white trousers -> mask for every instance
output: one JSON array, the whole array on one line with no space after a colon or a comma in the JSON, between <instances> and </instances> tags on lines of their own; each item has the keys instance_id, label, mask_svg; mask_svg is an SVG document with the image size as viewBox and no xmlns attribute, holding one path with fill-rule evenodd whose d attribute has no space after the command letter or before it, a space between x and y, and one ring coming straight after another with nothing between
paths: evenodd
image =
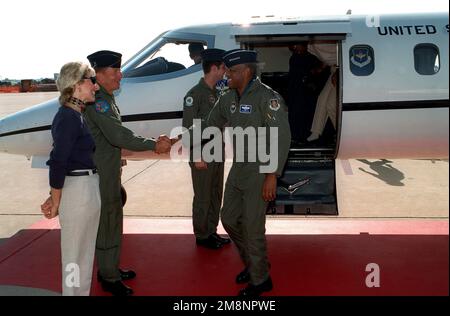
<instances>
[{"instance_id":1,"label":"white trousers","mask_svg":"<svg viewBox=\"0 0 450 316\"><path fill-rule=\"evenodd\" d=\"M332 122L335 129L336 129L336 87L332 83L332 78L337 68L332 67L331 73L327 81L318 98L317 102L313 121L311 129L311 132L318 135L321 135L325 127L328 118L330 118Z\"/></svg>"},{"instance_id":2,"label":"white trousers","mask_svg":"<svg viewBox=\"0 0 450 316\"><path fill-rule=\"evenodd\" d=\"M97 174L86 176L66 176L61 199L59 211L59 219L61 227L62 280L62 292L63 296L88 296L90 292L97 234L99 223L101 205L99 187L99 178Z\"/></svg>"}]
</instances>

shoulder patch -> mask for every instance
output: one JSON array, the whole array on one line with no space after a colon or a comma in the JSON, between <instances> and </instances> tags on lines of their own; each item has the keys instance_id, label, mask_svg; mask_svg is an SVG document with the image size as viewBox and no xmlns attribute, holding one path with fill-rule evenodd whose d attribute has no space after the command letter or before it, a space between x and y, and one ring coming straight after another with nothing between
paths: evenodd
<instances>
[{"instance_id":1,"label":"shoulder patch","mask_svg":"<svg viewBox=\"0 0 450 316\"><path fill-rule=\"evenodd\" d=\"M106 113L111 107L109 103L105 100L104 99L100 99L95 102L95 108L96 112L102 113Z\"/></svg>"},{"instance_id":2,"label":"shoulder patch","mask_svg":"<svg viewBox=\"0 0 450 316\"><path fill-rule=\"evenodd\" d=\"M192 106L194 102L194 98L191 96L190 96L186 98L185 101L185 105L186 107L190 107Z\"/></svg>"},{"instance_id":3,"label":"shoulder patch","mask_svg":"<svg viewBox=\"0 0 450 316\"><path fill-rule=\"evenodd\" d=\"M277 111L279 110L281 106L280 104L280 100L276 98L272 98L274 99L270 99L269 104L269 108L273 111Z\"/></svg>"}]
</instances>

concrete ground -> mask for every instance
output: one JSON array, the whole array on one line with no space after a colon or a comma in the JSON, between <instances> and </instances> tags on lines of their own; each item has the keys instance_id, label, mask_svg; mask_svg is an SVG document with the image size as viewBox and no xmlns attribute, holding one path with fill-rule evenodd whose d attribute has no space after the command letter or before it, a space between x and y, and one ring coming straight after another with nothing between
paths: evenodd
<instances>
[{"instance_id":1,"label":"concrete ground","mask_svg":"<svg viewBox=\"0 0 450 316\"><path fill-rule=\"evenodd\" d=\"M396 218L411 219L415 218L448 219L449 209L449 161L415 160L350 160L348 161L337 161L336 166L339 218L371 218L375 219ZM191 204L193 192L191 187L190 170L187 164L162 160L148 160L146 161L129 161L123 173L123 181L128 194L128 202L125 208L125 216L130 217L191 217ZM42 219L39 206L48 197L48 169L30 169L30 162L24 157L5 154L0 154L0 177L2 184L0 191L0 240L11 236L35 222ZM27 93L25 94L0 94L0 117L55 97L58 93Z\"/></svg>"}]
</instances>

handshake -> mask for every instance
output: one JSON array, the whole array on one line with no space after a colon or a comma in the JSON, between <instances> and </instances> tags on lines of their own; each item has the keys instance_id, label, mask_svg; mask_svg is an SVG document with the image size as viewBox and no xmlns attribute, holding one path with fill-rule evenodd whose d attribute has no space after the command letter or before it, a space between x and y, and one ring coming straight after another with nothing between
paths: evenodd
<instances>
[{"instance_id":1,"label":"handshake","mask_svg":"<svg viewBox=\"0 0 450 316\"><path fill-rule=\"evenodd\" d=\"M160 135L156 141L155 149L154 151L158 154L163 154L168 153L171 149L172 145L176 143L179 139L177 138L170 139L169 137L165 135Z\"/></svg>"}]
</instances>

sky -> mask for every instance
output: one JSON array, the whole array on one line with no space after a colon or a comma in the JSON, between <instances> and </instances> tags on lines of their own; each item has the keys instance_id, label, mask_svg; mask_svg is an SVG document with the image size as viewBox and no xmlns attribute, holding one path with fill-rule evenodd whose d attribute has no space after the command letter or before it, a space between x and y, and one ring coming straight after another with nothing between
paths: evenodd
<instances>
[{"instance_id":1,"label":"sky","mask_svg":"<svg viewBox=\"0 0 450 316\"><path fill-rule=\"evenodd\" d=\"M262 16L271 15L283 17L326 15L343 15L351 8L353 14L402 13L421 12L449 12L448 0L307 0L230 0L222 1L202 0L182 1L168 0L160 1L138 0L77 0L73 1L61 0L5 0L0 3L0 79L34 79L46 77L52 78L66 62L78 60L87 62L86 56L95 51L105 49L122 52L124 62L162 32L179 27L201 24L242 21L256 15Z\"/></svg>"}]
</instances>

